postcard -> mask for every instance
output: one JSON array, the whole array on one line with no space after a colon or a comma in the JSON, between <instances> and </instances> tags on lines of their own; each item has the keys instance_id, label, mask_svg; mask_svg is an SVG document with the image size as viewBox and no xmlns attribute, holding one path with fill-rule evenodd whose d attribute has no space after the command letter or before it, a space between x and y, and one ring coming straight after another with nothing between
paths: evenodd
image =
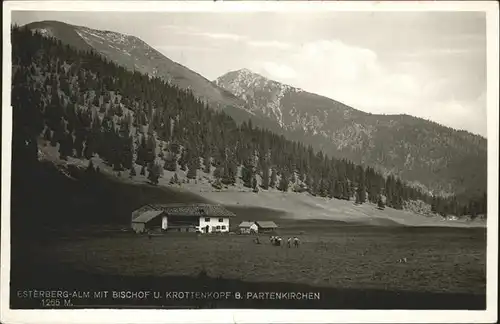
<instances>
[{"instance_id":1,"label":"postcard","mask_svg":"<svg viewBox=\"0 0 500 324\"><path fill-rule=\"evenodd\" d=\"M1 316L4 323L180 323L497 322L498 166L498 3L494 2L277 2L77 1L8 1L4 2L3 25L2 185Z\"/></svg>"}]
</instances>

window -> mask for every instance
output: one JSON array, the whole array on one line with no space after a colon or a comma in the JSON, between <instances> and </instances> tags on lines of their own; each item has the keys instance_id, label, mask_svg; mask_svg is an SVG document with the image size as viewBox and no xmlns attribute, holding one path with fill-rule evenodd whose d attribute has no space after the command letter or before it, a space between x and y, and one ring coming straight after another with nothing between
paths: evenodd
<instances>
[{"instance_id":1,"label":"window","mask_svg":"<svg viewBox=\"0 0 500 324\"><path fill-rule=\"evenodd\" d=\"M219 218L218 221L219 222L223 222L224 221L223 218Z\"/></svg>"},{"instance_id":2,"label":"window","mask_svg":"<svg viewBox=\"0 0 500 324\"><path fill-rule=\"evenodd\" d=\"M205 222L210 222L210 218L205 218Z\"/></svg>"},{"instance_id":3,"label":"window","mask_svg":"<svg viewBox=\"0 0 500 324\"><path fill-rule=\"evenodd\" d=\"M222 225L224 226L221 226L221 229L224 230L226 229L226 226Z\"/></svg>"},{"instance_id":4,"label":"window","mask_svg":"<svg viewBox=\"0 0 500 324\"><path fill-rule=\"evenodd\" d=\"M219 230L220 230L220 226L216 226L216 229Z\"/></svg>"}]
</instances>

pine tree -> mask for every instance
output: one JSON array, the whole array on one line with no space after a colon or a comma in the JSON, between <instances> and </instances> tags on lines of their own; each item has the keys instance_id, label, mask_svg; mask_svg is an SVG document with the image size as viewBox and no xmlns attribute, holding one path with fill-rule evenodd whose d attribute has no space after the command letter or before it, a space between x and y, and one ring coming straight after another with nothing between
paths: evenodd
<instances>
[{"instance_id":1,"label":"pine tree","mask_svg":"<svg viewBox=\"0 0 500 324\"><path fill-rule=\"evenodd\" d=\"M334 185L333 197L337 199L342 199L343 191L342 184L339 180L335 180Z\"/></svg>"},{"instance_id":2,"label":"pine tree","mask_svg":"<svg viewBox=\"0 0 500 324\"><path fill-rule=\"evenodd\" d=\"M351 197L350 186L350 182L349 184L348 180L345 180L342 184L342 199L347 200L349 201Z\"/></svg>"},{"instance_id":3,"label":"pine tree","mask_svg":"<svg viewBox=\"0 0 500 324\"><path fill-rule=\"evenodd\" d=\"M68 157L73 157L74 155L74 141L73 136L71 133L67 133L69 134L66 134L66 153Z\"/></svg>"},{"instance_id":4,"label":"pine tree","mask_svg":"<svg viewBox=\"0 0 500 324\"><path fill-rule=\"evenodd\" d=\"M94 140L92 134L89 134L84 144L83 155L87 160L90 160L92 158L93 154L93 146L92 141Z\"/></svg>"},{"instance_id":5,"label":"pine tree","mask_svg":"<svg viewBox=\"0 0 500 324\"><path fill-rule=\"evenodd\" d=\"M279 184L278 190L279 189L280 191L287 192L288 190L289 182L288 175L284 172L282 172L281 177Z\"/></svg>"},{"instance_id":6,"label":"pine tree","mask_svg":"<svg viewBox=\"0 0 500 324\"><path fill-rule=\"evenodd\" d=\"M438 213L438 201L436 197L432 197L431 207L431 211L434 213Z\"/></svg>"},{"instance_id":7,"label":"pine tree","mask_svg":"<svg viewBox=\"0 0 500 324\"><path fill-rule=\"evenodd\" d=\"M476 201L472 200L469 203L468 209L470 213L471 219L475 219L477 217L478 213L478 207Z\"/></svg>"},{"instance_id":8,"label":"pine tree","mask_svg":"<svg viewBox=\"0 0 500 324\"><path fill-rule=\"evenodd\" d=\"M334 194L335 186L334 180L333 179L329 179L331 180L328 180L326 185L327 187L327 194L328 198L332 199Z\"/></svg>"},{"instance_id":9,"label":"pine tree","mask_svg":"<svg viewBox=\"0 0 500 324\"><path fill-rule=\"evenodd\" d=\"M47 127L44 132L44 135L43 136L46 141L51 141L52 135L50 129Z\"/></svg>"},{"instance_id":10,"label":"pine tree","mask_svg":"<svg viewBox=\"0 0 500 324\"><path fill-rule=\"evenodd\" d=\"M220 178L218 178L212 183L212 187L218 190L221 190L222 188L222 184Z\"/></svg>"},{"instance_id":11,"label":"pine tree","mask_svg":"<svg viewBox=\"0 0 500 324\"><path fill-rule=\"evenodd\" d=\"M184 171L188 170L187 169L188 158L186 149L185 148L182 152L178 162L181 170Z\"/></svg>"},{"instance_id":12,"label":"pine tree","mask_svg":"<svg viewBox=\"0 0 500 324\"><path fill-rule=\"evenodd\" d=\"M147 178L148 178L153 185L157 185L159 181L159 179L161 175L161 171L162 169L160 165L156 163L151 163L149 169L149 173Z\"/></svg>"},{"instance_id":13,"label":"pine tree","mask_svg":"<svg viewBox=\"0 0 500 324\"><path fill-rule=\"evenodd\" d=\"M251 168L248 164L246 164L242 166L241 171L241 180L242 180L245 187L250 188L252 187L252 182L253 172Z\"/></svg>"},{"instance_id":14,"label":"pine tree","mask_svg":"<svg viewBox=\"0 0 500 324\"><path fill-rule=\"evenodd\" d=\"M377 208L381 210L383 210L385 208L385 204L384 203L381 195L379 195L377 203Z\"/></svg>"},{"instance_id":15,"label":"pine tree","mask_svg":"<svg viewBox=\"0 0 500 324\"><path fill-rule=\"evenodd\" d=\"M197 170L199 167L199 158L195 156L194 156L190 158L187 175L186 175L188 179L196 179L197 171Z\"/></svg>"},{"instance_id":16,"label":"pine tree","mask_svg":"<svg viewBox=\"0 0 500 324\"><path fill-rule=\"evenodd\" d=\"M170 184L178 184L180 183L178 178L177 173L174 173L174 174L171 179L170 182Z\"/></svg>"},{"instance_id":17,"label":"pine tree","mask_svg":"<svg viewBox=\"0 0 500 324\"><path fill-rule=\"evenodd\" d=\"M210 174L211 168L210 156L207 152L207 154L205 154L204 163L204 172L208 174Z\"/></svg>"},{"instance_id":18,"label":"pine tree","mask_svg":"<svg viewBox=\"0 0 500 324\"><path fill-rule=\"evenodd\" d=\"M276 187L277 175L276 169L274 168L272 168L271 176L269 184L269 187L274 188Z\"/></svg>"},{"instance_id":19,"label":"pine tree","mask_svg":"<svg viewBox=\"0 0 500 324\"><path fill-rule=\"evenodd\" d=\"M86 169L87 174L88 173L92 173L96 171L95 170L92 160L90 160Z\"/></svg>"},{"instance_id":20,"label":"pine tree","mask_svg":"<svg viewBox=\"0 0 500 324\"><path fill-rule=\"evenodd\" d=\"M360 186L356 190L356 203L358 204L362 204L366 202L366 193L364 188Z\"/></svg>"},{"instance_id":21,"label":"pine tree","mask_svg":"<svg viewBox=\"0 0 500 324\"><path fill-rule=\"evenodd\" d=\"M146 148L145 162L148 164L153 162L156 156L156 142L155 138L152 134L148 136Z\"/></svg>"},{"instance_id":22,"label":"pine tree","mask_svg":"<svg viewBox=\"0 0 500 324\"><path fill-rule=\"evenodd\" d=\"M214 171L213 175L216 180L220 180L223 176L224 174L224 170L220 165L216 167Z\"/></svg>"},{"instance_id":23,"label":"pine tree","mask_svg":"<svg viewBox=\"0 0 500 324\"><path fill-rule=\"evenodd\" d=\"M361 204L360 192L359 188L357 191L356 189L355 200L355 204Z\"/></svg>"},{"instance_id":24,"label":"pine tree","mask_svg":"<svg viewBox=\"0 0 500 324\"><path fill-rule=\"evenodd\" d=\"M261 188L265 190L267 190L269 187L269 169L266 165L265 167L264 165L263 172L261 183Z\"/></svg>"},{"instance_id":25,"label":"pine tree","mask_svg":"<svg viewBox=\"0 0 500 324\"><path fill-rule=\"evenodd\" d=\"M100 101L99 99L100 99L98 95L96 95L94 96L93 105L98 107L102 106L100 105Z\"/></svg>"},{"instance_id":26,"label":"pine tree","mask_svg":"<svg viewBox=\"0 0 500 324\"><path fill-rule=\"evenodd\" d=\"M233 185L235 184L236 176L236 166L232 163L228 162L224 168L224 171L222 179L222 183L226 185Z\"/></svg>"},{"instance_id":27,"label":"pine tree","mask_svg":"<svg viewBox=\"0 0 500 324\"><path fill-rule=\"evenodd\" d=\"M255 176L255 174L252 178L252 186L253 192L257 192L259 191L258 188L257 180Z\"/></svg>"},{"instance_id":28,"label":"pine tree","mask_svg":"<svg viewBox=\"0 0 500 324\"><path fill-rule=\"evenodd\" d=\"M83 152L84 144L83 146L84 139L84 135L81 130L78 130L75 135L74 145L75 155L77 158L81 158L83 156Z\"/></svg>"},{"instance_id":29,"label":"pine tree","mask_svg":"<svg viewBox=\"0 0 500 324\"><path fill-rule=\"evenodd\" d=\"M136 163L139 165L143 166L146 164L147 156L147 145L146 140L144 134L141 138L140 143L138 146L137 153Z\"/></svg>"},{"instance_id":30,"label":"pine tree","mask_svg":"<svg viewBox=\"0 0 500 324\"><path fill-rule=\"evenodd\" d=\"M54 131L53 135L52 135L50 140L50 144L52 147L56 147L56 145L57 147L58 137L60 137L59 133L56 131Z\"/></svg>"},{"instance_id":31,"label":"pine tree","mask_svg":"<svg viewBox=\"0 0 500 324\"><path fill-rule=\"evenodd\" d=\"M59 146L59 158L62 160L67 160L68 154L68 137L63 134L62 133L61 138L59 141L60 145Z\"/></svg>"},{"instance_id":32,"label":"pine tree","mask_svg":"<svg viewBox=\"0 0 500 324\"><path fill-rule=\"evenodd\" d=\"M366 202L366 178L365 171L362 166L358 165L355 172L356 174L357 189L356 190L356 202L360 204L362 204Z\"/></svg>"},{"instance_id":33,"label":"pine tree","mask_svg":"<svg viewBox=\"0 0 500 324\"><path fill-rule=\"evenodd\" d=\"M136 176L136 172L135 167L132 163L132 165L130 169L130 178L132 178Z\"/></svg>"},{"instance_id":34,"label":"pine tree","mask_svg":"<svg viewBox=\"0 0 500 324\"><path fill-rule=\"evenodd\" d=\"M167 153L165 157L164 169L169 171L173 171L173 172L177 171L177 157L175 153Z\"/></svg>"},{"instance_id":35,"label":"pine tree","mask_svg":"<svg viewBox=\"0 0 500 324\"><path fill-rule=\"evenodd\" d=\"M328 195L328 184L326 180L322 179L320 179L319 186L319 193L321 197L327 197Z\"/></svg>"}]
</instances>

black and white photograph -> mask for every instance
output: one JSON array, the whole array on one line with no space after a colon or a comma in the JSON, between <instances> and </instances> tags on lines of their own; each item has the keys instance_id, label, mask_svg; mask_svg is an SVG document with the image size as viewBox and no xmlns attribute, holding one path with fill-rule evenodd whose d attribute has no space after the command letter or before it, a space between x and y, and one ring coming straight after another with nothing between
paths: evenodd
<instances>
[{"instance_id":1,"label":"black and white photograph","mask_svg":"<svg viewBox=\"0 0 500 324\"><path fill-rule=\"evenodd\" d=\"M147 312L163 311L163 322L184 322L199 310L226 311L216 322L274 322L282 313L290 323L300 319L300 312L350 310L357 312L405 310L417 317L420 311L450 311L456 321L497 322L498 166L498 4L494 2L419 3L329 4L314 2L162 2L104 1L80 2L4 1L2 140L2 322L15 323L25 311L38 311L32 322L62 311L137 310L134 322L155 322ZM244 310L282 312L262 319L229 315ZM387 321L390 315L368 316L364 321ZM210 315L198 315L197 322L210 321ZM166 318L170 311L187 317ZM412 321L413 315L406 315L399 322ZM319 321L339 321L332 315ZM443 314L433 319L451 321Z\"/></svg>"}]
</instances>

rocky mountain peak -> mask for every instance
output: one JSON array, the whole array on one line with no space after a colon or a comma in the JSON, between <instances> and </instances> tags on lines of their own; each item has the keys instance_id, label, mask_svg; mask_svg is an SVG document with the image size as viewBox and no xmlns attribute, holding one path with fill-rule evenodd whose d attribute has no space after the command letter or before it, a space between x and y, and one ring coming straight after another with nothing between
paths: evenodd
<instances>
[{"instance_id":1,"label":"rocky mountain peak","mask_svg":"<svg viewBox=\"0 0 500 324\"><path fill-rule=\"evenodd\" d=\"M298 139L336 157L345 158L361 164L373 166L382 173L395 175L419 187L442 194L472 190L484 187L485 168L474 172L465 167L466 161L472 161L484 167L486 152L485 140L477 136L466 137L458 131L421 119L406 115L383 115L369 114L355 109L332 99L298 89L264 77L246 68L224 74L216 80L218 86L225 89L246 102L246 108L254 114L274 123L279 131L290 134L293 139Z\"/></svg>"}]
</instances>

